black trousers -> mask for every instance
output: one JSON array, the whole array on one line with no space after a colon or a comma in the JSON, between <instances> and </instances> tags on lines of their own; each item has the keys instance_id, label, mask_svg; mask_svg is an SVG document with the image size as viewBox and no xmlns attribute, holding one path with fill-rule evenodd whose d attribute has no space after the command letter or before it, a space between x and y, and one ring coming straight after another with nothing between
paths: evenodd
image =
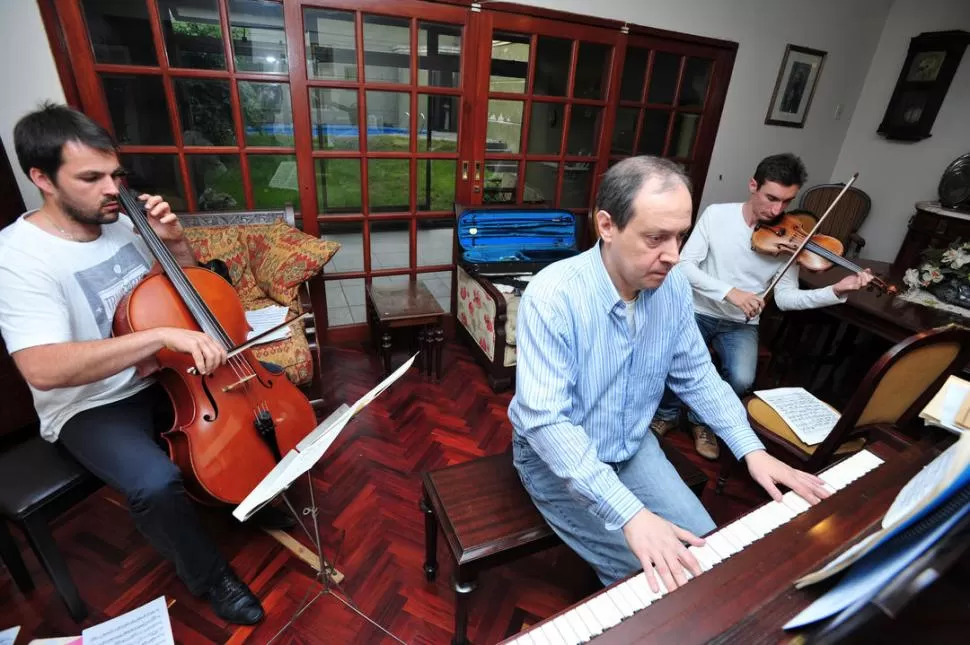
<instances>
[{"instance_id":1,"label":"black trousers","mask_svg":"<svg viewBox=\"0 0 970 645\"><path fill-rule=\"evenodd\" d=\"M178 575L194 595L201 595L220 576L228 565L209 538L205 534L183 485L181 473L158 442L158 433L170 426L172 410L169 399L160 386L154 385L125 400L81 412L69 420L62 428L59 441L81 464L108 485L124 494L137 527L154 547L175 565Z\"/></svg>"}]
</instances>

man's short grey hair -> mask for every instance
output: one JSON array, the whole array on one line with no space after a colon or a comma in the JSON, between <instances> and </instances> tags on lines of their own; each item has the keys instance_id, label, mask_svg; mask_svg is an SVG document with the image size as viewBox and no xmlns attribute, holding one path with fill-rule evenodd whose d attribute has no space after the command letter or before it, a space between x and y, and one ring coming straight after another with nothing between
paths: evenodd
<instances>
[{"instance_id":1,"label":"man's short grey hair","mask_svg":"<svg viewBox=\"0 0 970 645\"><path fill-rule=\"evenodd\" d=\"M610 214L612 220L619 230L623 230L633 217L633 200L645 183L653 181L654 193L666 192L682 185L692 192L690 179L680 165L667 159L651 156L637 156L624 159L609 169L604 175L597 192L596 201L596 211L603 210Z\"/></svg>"}]
</instances>

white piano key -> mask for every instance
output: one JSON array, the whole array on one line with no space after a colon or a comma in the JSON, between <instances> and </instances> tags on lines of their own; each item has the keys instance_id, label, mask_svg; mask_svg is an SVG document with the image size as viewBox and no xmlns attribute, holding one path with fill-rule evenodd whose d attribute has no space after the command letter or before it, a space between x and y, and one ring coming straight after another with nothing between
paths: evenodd
<instances>
[{"instance_id":1,"label":"white piano key","mask_svg":"<svg viewBox=\"0 0 970 645\"><path fill-rule=\"evenodd\" d=\"M731 527L735 532L746 540L745 547L756 541L761 537L750 529L742 522L739 520L732 523Z\"/></svg>"},{"instance_id":2,"label":"white piano key","mask_svg":"<svg viewBox=\"0 0 970 645\"><path fill-rule=\"evenodd\" d=\"M863 450L855 455L856 459L862 463L866 464L869 469L870 470L884 463L883 460L874 454L867 450Z\"/></svg>"},{"instance_id":3,"label":"white piano key","mask_svg":"<svg viewBox=\"0 0 970 645\"><path fill-rule=\"evenodd\" d=\"M582 642L582 639L575 633L565 615L562 615L552 621L552 625L556 627L556 628L562 636L562 641L567 645L577 645Z\"/></svg>"},{"instance_id":4,"label":"white piano key","mask_svg":"<svg viewBox=\"0 0 970 645\"><path fill-rule=\"evenodd\" d=\"M523 632L525 633L520 633L514 642L513 641L514 645L535 645L535 641L531 638L531 632Z\"/></svg>"},{"instance_id":5,"label":"white piano key","mask_svg":"<svg viewBox=\"0 0 970 645\"><path fill-rule=\"evenodd\" d=\"M620 587L629 605L633 606L634 613L640 610L646 606L635 592L633 587L632 578L624 582Z\"/></svg>"},{"instance_id":6,"label":"white piano key","mask_svg":"<svg viewBox=\"0 0 970 645\"><path fill-rule=\"evenodd\" d=\"M768 534L771 530L771 528L767 526L760 520L761 508L759 508L746 515L741 517L738 521L744 524L747 529L759 539Z\"/></svg>"},{"instance_id":7,"label":"white piano key","mask_svg":"<svg viewBox=\"0 0 970 645\"><path fill-rule=\"evenodd\" d=\"M557 619L542 626L542 633L546 638L550 645L574 645L568 642L556 625Z\"/></svg>"},{"instance_id":8,"label":"white piano key","mask_svg":"<svg viewBox=\"0 0 970 645\"><path fill-rule=\"evenodd\" d=\"M693 555L700 565L703 571L709 571L713 566L708 556L709 550L705 552L706 544L705 547L692 546L687 549Z\"/></svg>"},{"instance_id":9,"label":"white piano key","mask_svg":"<svg viewBox=\"0 0 970 645\"><path fill-rule=\"evenodd\" d=\"M534 629L530 632L534 645L551 645L545 635L544 626L541 626Z\"/></svg>"},{"instance_id":10,"label":"white piano key","mask_svg":"<svg viewBox=\"0 0 970 645\"><path fill-rule=\"evenodd\" d=\"M646 574L641 572L641 573L634 577L633 581L640 592L652 602L660 598L661 594L658 592L654 592L649 586L647 579Z\"/></svg>"},{"instance_id":11,"label":"white piano key","mask_svg":"<svg viewBox=\"0 0 970 645\"><path fill-rule=\"evenodd\" d=\"M765 505L762 515L769 526L771 526L773 530L784 524L789 519L789 515L781 510L782 509L772 503L771 503ZM781 505L781 507L786 509L788 508Z\"/></svg>"},{"instance_id":12,"label":"white piano key","mask_svg":"<svg viewBox=\"0 0 970 645\"><path fill-rule=\"evenodd\" d=\"M728 544L731 550L731 556L741 551L743 547L738 538L734 536L732 532L724 529L727 527L720 527L718 531L718 536L727 544Z\"/></svg>"},{"instance_id":13,"label":"white piano key","mask_svg":"<svg viewBox=\"0 0 970 645\"><path fill-rule=\"evenodd\" d=\"M783 503L791 509L795 513L799 514L811 508L811 505L793 491L788 491L783 496Z\"/></svg>"},{"instance_id":14,"label":"white piano key","mask_svg":"<svg viewBox=\"0 0 970 645\"><path fill-rule=\"evenodd\" d=\"M610 598L624 619L625 618L632 616L636 609L634 605L629 602L625 594L622 590L622 586L618 585L608 591L606 595Z\"/></svg>"},{"instance_id":15,"label":"white piano key","mask_svg":"<svg viewBox=\"0 0 970 645\"><path fill-rule=\"evenodd\" d=\"M577 613L585 625L589 628L593 635L597 635L605 631L605 628L596 616L592 609L590 602L586 602L577 608Z\"/></svg>"},{"instance_id":16,"label":"white piano key","mask_svg":"<svg viewBox=\"0 0 970 645\"><path fill-rule=\"evenodd\" d=\"M582 619L578 611L574 610L566 613L564 616L569 624L570 628L576 636L579 643L583 643L590 639L593 634L592 630Z\"/></svg>"},{"instance_id":17,"label":"white piano key","mask_svg":"<svg viewBox=\"0 0 970 645\"><path fill-rule=\"evenodd\" d=\"M594 610L597 616L604 628L610 628L622 621L622 615L616 607L612 600L605 594L600 594L594 600Z\"/></svg>"},{"instance_id":18,"label":"white piano key","mask_svg":"<svg viewBox=\"0 0 970 645\"><path fill-rule=\"evenodd\" d=\"M737 551L719 533L713 533L706 538L707 543L719 556L724 561Z\"/></svg>"},{"instance_id":19,"label":"white piano key","mask_svg":"<svg viewBox=\"0 0 970 645\"><path fill-rule=\"evenodd\" d=\"M712 569L716 565L723 561L723 558L705 541L705 545L698 548L711 565Z\"/></svg>"},{"instance_id":20,"label":"white piano key","mask_svg":"<svg viewBox=\"0 0 970 645\"><path fill-rule=\"evenodd\" d=\"M630 579L629 588L639 600L641 608L646 608L652 603L656 596L651 592L646 584L645 578L642 573Z\"/></svg>"},{"instance_id":21,"label":"white piano key","mask_svg":"<svg viewBox=\"0 0 970 645\"><path fill-rule=\"evenodd\" d=\"M779 502L773 501L766 505L773 511L779 513L782 520L782 525L788 522L796 516L796 513L787 506Z\"/></svg>"}]
</instances>

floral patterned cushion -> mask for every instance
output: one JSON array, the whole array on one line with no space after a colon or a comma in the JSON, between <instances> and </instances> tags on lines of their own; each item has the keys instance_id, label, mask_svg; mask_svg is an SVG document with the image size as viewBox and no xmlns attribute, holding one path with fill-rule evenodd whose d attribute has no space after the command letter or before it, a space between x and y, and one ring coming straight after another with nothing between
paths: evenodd
<instances>
[{"instance_id":1,"label":"floral patterned cushion","mask_svg":"<svg viewBox=\"0 0 970 645\"><path fill-rule=\"evenodd\" d=\"M257 225L244 227L241 234L248 246L253 274L257 283L266 294L281 303L288 303L296 298L298 285L318 273L340 248L340 243L318 239L290 226L281 220L271 225Z\"/></svg>"},{"instance_id":2,"label":"floral patterned cushion","mask_svg":"<svg viewBox=\"0 0 970 645\"><path fill-rule=\"evenodd\" d=\"M238 228L234 226L219 226L217 227L189 227L185 229L185 236L200 262L205 263L217 258L224 261L228 268L232 283L244 306L266 295L257 284L250 267L249 250L240 238Z\"/></svg>"},{"instance_id":3,"label":"floral patterned cushion","mask_svg":"<svg viewBox=\"0 0 970 645\"><path fill-rule=\"evenodd\" d=\"M472 337L490 360L494 360L495 330L494 325L496 304L479 283L459 266L457 270L458 280L458 320L468 330ZM513 294L503 294L506 301L506 321L505 325L506 345L502 364L509 367L516 364L515 336L517 311L520 297Z\"/></svg>"}]
</instances>

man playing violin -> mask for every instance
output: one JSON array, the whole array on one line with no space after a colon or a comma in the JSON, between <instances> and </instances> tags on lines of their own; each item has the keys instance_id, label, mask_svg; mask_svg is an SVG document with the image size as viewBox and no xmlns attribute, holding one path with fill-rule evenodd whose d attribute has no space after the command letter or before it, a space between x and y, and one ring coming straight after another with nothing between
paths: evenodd
<instances>
[{"instance_id":1,"label":"man playing violin","mask_svg":"<svg viewBox=\"0 0 970 645\"><path fill-rule=\"evenodd\" d=\"M766 157L758 165L749 183L750 197L743 203L714 204L704 210L681 253L681 267L692 286L696 321L704 341L716 350L720 359L722 376L739 396L748 391L754 382L758 355L758 322L765 303L761 295L788 258L759 253L752 248L752 235L757 225L775 220L786 211L806 180L806 171L801 159L789 153ZM874 277L867 271L851 275L828 287L811 290L799 289L797 263L793 264L779 279L774 291L776 305L782 310L814 309L846 302L847 293L866 287ZM688 417L696 449L705 458L715 460L720 452L714 435L693 410L689 410ZM652 429L661 436L678 425L680 402L676 395L668 389L652 423Z\"/></svg>"},{"instance_id":2,"label":"man playing violin","mask_svg":"<svg viewBox=\"0 0 970 645\"><path fill-rule=\"evenodd\" d=\"M157 328L112 338L111 327L117 302L148 272L154 259L127 216L119 211L118 187L124 175L111 135L87 116L64 106L48 104L18 121L13 134L20 167L43 194L43 206L26 213L0 233L0 332L12 357L31 390L43 438L60 445L88 470L125 495L137 527L164 556L174 562L178 574L193 594L207 597L217 615L231 623L252 624L264 618L261 604L207 537L185 493L180 471L156 441L171 405L164 391L147 374L154 355L164 348L193 355L197 369L205 375L226 361L226 350L204 333L185 329ZM141 195L151 225L183 267L197 262L170 207L160 196Z\"/></svg>"},{"instance_id":3,"label":"man playing violin","mask_svg":"<svg viewBox=\"0 0 970 645\"><path fill-rule=\"evenodd\" d=\"M791 468L768 454L752 430L741 402L716 372L694 320L690 283L677 266L681 241L692 223L689 179L675 163L654 157L631 157L613 166L604 176L596 197L596 219L601 241L583 254L554 263L537 274L524 292L518 309L516 392L508 411L513 427L513 460L526 490L553 530L595 569L602 583L609 584L645 568L651 589L657 590L654 570L669 590L686 582L685 570L701 574L699 563L686 546L703 544L697 537L716 528L709 514L675 471L650 429L650 421L667 384L692 405L745 464L754 479L776 500L782 497L776 485L786 485L811 504L827 496L817 477Z\"/></svg>"}]
</instances>

